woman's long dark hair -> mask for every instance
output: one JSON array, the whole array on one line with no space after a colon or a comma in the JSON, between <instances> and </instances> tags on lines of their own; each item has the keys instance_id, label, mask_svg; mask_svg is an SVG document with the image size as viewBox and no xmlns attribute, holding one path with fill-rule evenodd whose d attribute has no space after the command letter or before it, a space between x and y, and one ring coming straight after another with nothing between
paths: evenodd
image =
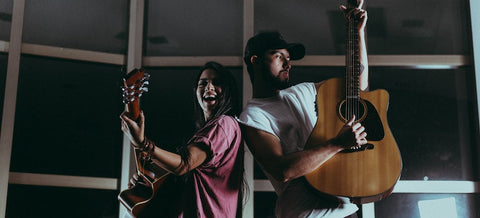
<instances>
[{"instance_id":1,"label":"woman's long dark hair","mask_svg":"<svg viewBox=\"0 0 480 218\"><path fill-rule=\"evenodd\" d=\"M194 82L193 89L194 99L194 117L196 130L203 128L209 121L213 120L222 115L226 115L236 117L240 114L241 108L239 93L235 79L229 70L217 62L209 61L200 70ZM217 96L218 105L212 112L212 116L207 120L205 119L203 111L197 100L196 93L198 85L198 82L202 73L208 69L214 70L216 73L215 79L217 84L222 88L222 93ZM242 143L239 148L238 153L233 171L239 174L234 176L232 187L239 187L239 194L237 208L237 217L241 217L243 209L243 198L244 194L248 188L244 179L244 147ZM183 146L178 151L182 159L182 162L189 167L189 159L190 155L185 145Z\"/></svg>"},{"instance_id":2,"label":"woman's long dark hair","mask_svg":"<svg viewBox=\"0 0 480 218\"><path fill-rule=\"evenodd\" d=\"M209 120L205 120L204 114L202 109L198 102L199 101L194 101L194 118L197 130L203 127L208 121L216 118L221 115L239 116L240 108L240 101L238 91L237 84L233 76L230 71L220 64L216 62L211 61L206 63L201 69L196 78L193 91L196 100L196 91L201 74L205 70L210 69L216 72L216 76L215 80L222 89L222 93L218 96L218 106L212 111L212 115Z\"/></svg>"},{"instance_id":3,"label":"woman's long dark hair","mask_svg":"<svg viewBox=\"0 0 480 218\"><path fill-rule=\"evenodd\" d=\"M229 70L222 65L214 61L210 61L205 64L199 71L193 84L193 89L194 109L193 116L195 124L196 131L204 127L208 122L208 121L213 120L221 115L237 116L240 112L240 101L238 93L237 85L235 79ZM197 91L198 83L202 73L208 69L215 70L216 75L215 79L217 84L222 88L222 93L217 96L218 105L212 112L212 116L206 121L203 110L197 100L196 91ZM184 164L185 165L189 166L189 158L190 156L188 151L186 145L184 146L180 146L177 150L181 156Z\"/></svg>"}]
</instances>

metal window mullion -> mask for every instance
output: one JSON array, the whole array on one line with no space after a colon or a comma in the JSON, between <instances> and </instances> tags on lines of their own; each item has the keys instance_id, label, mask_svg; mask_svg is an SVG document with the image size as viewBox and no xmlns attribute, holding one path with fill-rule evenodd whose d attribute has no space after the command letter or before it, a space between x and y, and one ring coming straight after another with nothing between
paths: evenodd
<instances>
[{"instance_id":1,"label":"metal window mullion","mask_svg":"<svg viewBox=\"0 0 480 218\"><path fill-rule=\"evenodd\" d=\"M369 55L369 66L375 67L380 66L407 67L435 69L441 69L472 65L471 57L467 55ZM21 53L42 56L101 63L123 65L125 64L125 55L110 53L77 49L67 48L26 43L22 43L21 48ZM201 66L207 61L212 60L216 60L227 66L239 67L243 65L243 56L143 56L141 66L155 67L196 66ZM294 61L294 66L345 66L344 55L310 55L298 61ZM0 52L8 52L9 42L0 40ZM248 80L248 75L245 75L246 79ZM251 84L247 83L248 87Z\"/></svg>"},{"instance_id":2,"label":"metal window mullion","mask_svg":"<svg viewBox=\"0 0 480 218\"><path fill-rule=\"evenodd\" d=\"M234 66L232 67L242 66L242 58L239 56L147 56L143 58L143 66L154 67L162 67L179 66L184 67L191 66L195 66L195 67L204 65L208 61L214 60L221 63L225 66Z\"/></svg>"},{"instance_id":3,"label":"metal window mullion","mask_svg":"<svg viewBox=\"0 0 480 218\"><path fill-rule=\"evenodd\" d=\"M401 180L396 183L394 188L393 193L458 193L467 194L476 193L480 193L480 181L434 181L412 180ZM255 186L255 191L269 192L273 192L274 189L269 180L264 179L260 180L254 180Z\"/></svg>"},{"instance_id":4,"label":"metal window mullion","mask_svg":"<svg viewBox=\"0 0 480 218\"><path fill-rule=\"evenodd\" d=\"M18 83L21 48L25 1L23 0L16 0L13 4L13 9L11 29L9 49L7 70L5 86L5 93L0 138L0 216L5 216L6 209L9 174L13 137L14 123L16 102Z\"/></svg>"},{"instance_id":5,"label":"metal window mullion","mask_svg":"<svg viewBox=\"0 0 480 218\"><path fill-rule=\"evenodd\" d=\"M125 55L110 53L77 49L60 47L43 45L39 45L27 43L22 43L21 53L25 54L29 54L47 57L61 58L66 59L70 59L84 61L111 64L124 65L125 59Z\"/></svg>"},{"instance_id":6,"label":"metal window mullion","mask_svg":"<svg viewBox=\"0 0 480 218\"><path fill-rule=\"evenodd\" d=\"M470 13L472 34L472 38L473 48L472 47L473 55L473 59L474 63L473 64L475 73L477 96L477 103L478 117L480 117L480 107L478 106L480 103L480 94L478 93L480 89L480 32L480 15L478 12L480 9L480 1L476 0L470 0ZM477 166L475 167L477 170L477 174L480 174L480 162L476 162ZM477 142L477 152L476 156L480 158L480 150L479 148L480 146ZM477 123L478 127L480 124Z\"/></svg>"},{"instance_id":7,"label":"metal window mullion","mask_svg":"<svg viewBox=\"0 0 480 218\"><path fill-rule=\"evenodd\" d=\"M471 65L470 56L464 55L369 55L369 65L374 67L379 66L404 67L435 69L444 69ZM243 62L243 58L238 56L183 56L179 57L175 56L146 56L143 61L144 66L158 67L175 66L201 66L207 60L216 59L228 66L242 66ZM345 66L345 56L341 55L311 55L297 61L293 61L294 66ZM247 80L248 82L248 75L244 75ZM249 81L247 84L250 85Z\"/></svg>"},{"instance_id":8,"label":"metal window mullion","mask_svg":"<svg viewBox=\"0 0 480 218\"><path fill-rule=\"evenodd\" d=\"M375 203L371 202L373 203L369 203L363 204L361 205L362 209L362 218L375 218Z\"/></svg>"},{"instance_id":9,"label":"metal window mullion","mask_svg":"<svg viewBox=\"0 0 480 218\"><path fill-rule=\"evenodd\" d=\"M471 64L469 56L461 55L368 55L370 67L374 66L413 67L426 67L430 69L454 67L463 66ZM301 60L293 62L295 66L345 66L345 55L311 55L305 57Z\"/></svg>"},{"instance_id":10,"label":"metal window mullion","mask_svg":"<svg viewBox=\"0 0 480 218\"><path fill-rule=\"evenodd\" d=\"M130 11L129 30L127 62L127 73L136 68L141 68L142 64L142 49L144 16L145 4L144 0L130 0ZM128 187L128 183L131 176L136 169L136 165L135 160L133 149L131 147L130 141L124 133L123 139L122 160L122 171L120 181L120 190L124 190ZM120 204L120 217L124 217L127 212L124 206Z\"/></svg>"},{"instance_id":11,"label":"metal window mullion","mask_svg":"<svg viewBox=\"0 0 480 218\"><path fill-rule=\"evenodd\" d=\"M32 173L16 172L10 172L9 179L9 183L12 184L28 185L45 186L59 187L76 188L95 189L114 190L118 190L118 179L116 178L93 177L65 175L43 174Z\"/></svg>"},{"instance_id":12,"label":"metal window mullion","mask_svg":"<svg viewBox=\"0 0 480 218\"><path fill-rule=\"evenodd\" d=\"M253 156L248 148L244 144L245 148L244 166L245 170L245 180L249 188L246 201L244 205L243 217L254 217L254 160ZM242 48L244 48L248 41L248 39L254 35L254 0L243 0L243 44ZM244 64L243 65L243 85L242 89L243 95L243 105L245 106L247 102L251 97L253 92L246 66L243 62L243 56L240 60L240 65Z\"/></svg>"}]
</instances>

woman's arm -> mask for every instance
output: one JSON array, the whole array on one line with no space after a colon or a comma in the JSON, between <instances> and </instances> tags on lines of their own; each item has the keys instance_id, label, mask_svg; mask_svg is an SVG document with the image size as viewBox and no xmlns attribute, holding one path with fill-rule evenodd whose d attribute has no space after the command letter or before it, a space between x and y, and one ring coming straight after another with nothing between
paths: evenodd
<instances>
[{"instance_id":1,"label":"woman's arm","mask_svg":"<svg viewBox=\"0 0 480 218\"><path fill-rule=\"evenodd\" d=\"M195 144L191 144L186 147L189 153L189 158L187 162L183 161L181 155L165 150L153 145L152 158L156 159L159 163L161 167L170 172L177 175L182 175L186 173L190 170L194 169L200 165L206 160L208 156L207 152L203 150ZM144 133L145 125L145 117L142 110L139 117L139 121L137 122L133 120L128 116L128 112L123 112L120 117L122 120L122 130L129 138L133 146L137 148L142 148L142 146L147 140Z\"/></svg>"}]
</instances>

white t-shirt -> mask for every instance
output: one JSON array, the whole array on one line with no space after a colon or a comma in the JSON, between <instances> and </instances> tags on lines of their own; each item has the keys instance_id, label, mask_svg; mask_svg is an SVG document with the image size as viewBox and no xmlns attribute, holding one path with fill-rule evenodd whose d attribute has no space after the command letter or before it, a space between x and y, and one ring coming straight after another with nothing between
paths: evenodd
<instances>
[{"instance_id":1,"label":"white t-shirt","mask_svg":"<svg viewBox=\"0 0 480 218\"><path fill-rule=\"evenodd\" d=\"M282 90L275 96L267 98L261 98L251 99L247 104L239 118L239 122L243 124L269 133L277 137L280 141L283 153L286 154L303 150L306 143L317 121L316 100L316 89L314 83L302 83L283 90ZM271 182L278 196L277 200L276 213L277 217L320 217L324 216L335 217L344 217L349 215L359 209L356 205L349 203L348 199L329 196L321 196L314 194L309 186L301 178L285 182L276 180L270 175L264 171ZM340 201L340 205L333 208L325 206L332 204L328 199L334 197L333 201Z\"/></svg>"}]
</instances>

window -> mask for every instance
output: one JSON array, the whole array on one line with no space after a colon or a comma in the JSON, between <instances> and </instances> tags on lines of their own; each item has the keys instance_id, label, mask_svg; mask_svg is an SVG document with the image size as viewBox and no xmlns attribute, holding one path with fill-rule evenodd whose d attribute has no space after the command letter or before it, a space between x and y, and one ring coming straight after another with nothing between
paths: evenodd
<instances>
[{"instance_id":1,"label":"window","mask_svg":"<svg viewBox=\"0 0 480 218\"><path fill-rule=\"evenodd\" d=\"M227 66L234 74L246 100L251 96L250 82L242 61L243 47L250 36L261 31L279 30L287 41L303 43L307 49L307 58L294 62L291 77L294 84L307 81L315 82L335 77L342 77L344 73L345 37L344 17L338 8L341 2L252 0L234 1L217 0L204 2L190 1L109 0L100 2L89 0L63 2L47 0L6 0L0 6L0 105L2 109L15 109L14 119L3 125L2 132L2 149L11 150L11 154L0 154L2 159L10 158L10 165L0 166L0 173L9 172L9 180L0 178L0 185L8 183L7 204L0 206L0 213L5 211L6 217L30 217L33 210L36 216L64 217L67 212L82 217L117 217L121 214L116 196L127 182L130 160L122 155L122 134L118 117L123 110L120 91L121 77L128 67L139 64L151 75L149 90L140 102L147 118L147 135L160 145L170 148L188 140L192 133L193 81L201 66L208 61L216 61ZM397 1L365 1L368 12L367 39L369 56L370 90L385 89L390 94L388 121L403 158L403 171L397 186L387 199L362 206L362 217L417 217L434 212L429 205L442 203L445 214L452 213L460 217L478 217L479 188L478 181L478 106L475 67L472 35L479 31L477 26L471 27L470 7L477 9L479 4L472 0L448 1ZM246 173L251 192L244 210L245 217L273 217L276 197L271 185L257 164L247 156ZM7 67L18 66L11 73L18 76L18 86L7 87ZM11 32L15 36L21 35L21 46L10 44ZM45 209L54 200L60 208L54 213ZM16 16L23 17L23 26L11 26ZM18 58L8 58L12 51L21 53ZM134 32L141 37L132 39L129 47L129 37ZM7 100L6 94L17 96L15 101ZM141 42L132 49L133 39ZM35 197L24 199L26 192ZM15 7L24 1L24 8ZM7 191L0 188L0 197Z\"/></svg>"}]
</instances>

